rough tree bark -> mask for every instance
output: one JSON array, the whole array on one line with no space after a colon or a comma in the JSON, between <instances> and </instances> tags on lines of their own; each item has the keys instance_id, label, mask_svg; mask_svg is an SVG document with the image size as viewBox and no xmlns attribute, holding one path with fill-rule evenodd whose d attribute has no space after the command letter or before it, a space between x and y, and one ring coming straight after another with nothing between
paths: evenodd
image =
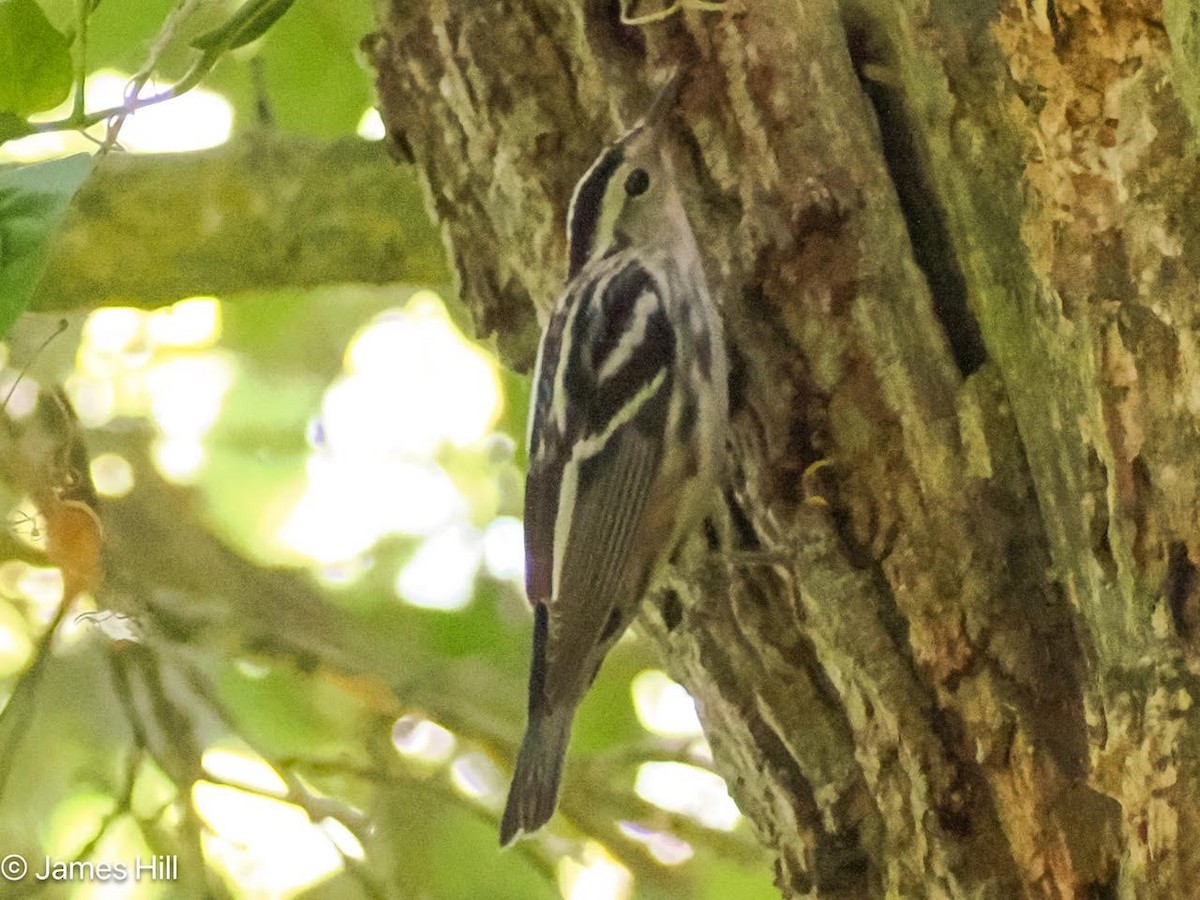
<instances>
[{"instance_id":1,"label":"rough tree bark","mask_svg":"<svg viewBox=\"0 0 1200 900\"><path fill-rule=\"evenodd\" d=\"M510 363L525 368L564 271L563 219L572 184L602 144L639 113L666 69L681 63L691 72L679 104L674 150L736 361L727 502L738 545L787 555L788 565L736 566L729 582L693 578L656 598L642 621L697 702L720 769L775 860L784 896L905 897L1188 897L1200 876L1200 715L1195 703L1200 652L1200 355L1194 137L1200 109L1200 10L1187 0L953 2L732 0L726 13L685 12L641 29L619 25L617 1L380 0L380 31L371 47L392 142L419 167L482 333L497 332ZM810 480L801 474L820 458L831 463Z\"/></svg>"}]
</instances>

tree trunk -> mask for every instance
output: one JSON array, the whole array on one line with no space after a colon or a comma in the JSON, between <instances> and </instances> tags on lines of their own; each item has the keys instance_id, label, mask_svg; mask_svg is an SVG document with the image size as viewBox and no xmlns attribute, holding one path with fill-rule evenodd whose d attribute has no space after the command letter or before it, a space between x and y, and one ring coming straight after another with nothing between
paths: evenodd
<instances>
[{"instance_id":1,"label":"tree trunk","mask_svg":"<svg viewBox=\"0 0 1200 900\"><path fill-rule=\"evenodd\" d=\"M1200 10L1184 0L954 2L731 0L726 13L687 11L641 28L619 25L617 1L394 0L380 4L381 31L372 44L386 122L395 145L418 165L482 334L495 332L511 364L528 368L537 337L535 318L555 301L566 265L562 223L572 186L602 145L643 110L656 85L675 64L687 68L672 148L735 360L726 500L737 547L754 550L723 579L696 572L656 598L643 620L673 672L696 697L720 772L777 861L777 883L785 897L1188 897L1200 879L1200 714L1194 704L1200 655L1200 320L1198 309L1195 123L1200 121Z\"/></svg>"}]
</instances>

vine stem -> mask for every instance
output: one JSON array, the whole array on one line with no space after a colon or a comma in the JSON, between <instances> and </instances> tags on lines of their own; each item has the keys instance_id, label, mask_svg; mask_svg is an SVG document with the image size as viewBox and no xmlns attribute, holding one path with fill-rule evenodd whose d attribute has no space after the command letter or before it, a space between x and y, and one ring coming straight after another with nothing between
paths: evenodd
<instances>
[{"instance_id":1,"label":"vine stem","mask_svg":"<svg viewBox=\"0 0 1200 900\"><path fill-rule=\"evenodd\" d=\"M101 147L101 154L114 147L121 127L128 116L139 110L180 96L198 86L215 65L221 54L205 51L179 80L168 88L146 97L139 96L141 91L152 75L162 54L169 45L179 25L189 17L202 0L182 0L165 21L144 64L131 79L123 103L92 112L85 111L86 51L87 20L90 13L90 0L79 0L77 10L80 45L75 62L75 93L71 113L63 118L45 122L26 122L12 138L69 130L83 131L99 123L111 120Z\"/></svg>"}]
</instances>

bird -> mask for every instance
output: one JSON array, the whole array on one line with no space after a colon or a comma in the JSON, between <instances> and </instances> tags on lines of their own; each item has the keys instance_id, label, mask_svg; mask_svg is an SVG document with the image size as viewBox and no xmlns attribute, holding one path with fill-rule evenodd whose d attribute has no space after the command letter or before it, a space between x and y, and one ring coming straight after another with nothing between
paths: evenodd
<instances>
[{"instance_id":1,"label":"bird","mask_svg":"<svg viewBox=\"0 0 1200 900\"><path fill-rule=\"evenodd\" d=\"M534 374L528 432L529 465L524 500L526 591L534 616L526 730L518 754L500 829L501 847L540 829L554 814L574 715L608 652L633 620L643 599L676 550L713 510L722 471L728 415L728 365L721 318L708 288L699 247L690 224L668 150L666 123L678 97L681 76L678 70L668 78L644 116L599 155L576 185L567 215L568 267L566 282L540 340Z\"/></svg>"}]
</instances>

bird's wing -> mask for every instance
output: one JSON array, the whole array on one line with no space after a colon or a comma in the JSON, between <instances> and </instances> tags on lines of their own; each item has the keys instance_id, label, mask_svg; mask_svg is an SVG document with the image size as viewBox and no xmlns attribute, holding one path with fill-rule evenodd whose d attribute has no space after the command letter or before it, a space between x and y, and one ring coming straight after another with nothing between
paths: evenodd
<instances>
[{"instance_id":1,"label":"bird's wing","mask_svg":"<svg viewBox=\"0 0 1200 900\"><path fill-rule=\"evenodd\" d=\"M634 545L661 462L672 388L676 343L658 285L635 260L613 260L601 276L570 293L548 330L541 357L539 390L568 393L539 396L531 430L531 448L535 448L526 488L527 589L533 602L546 604L549 612L543 660L533 660L548 699L578 695L586 688L598 659L591 651L616 635L631 617L657 553L655 548Z\"/></svg>"},{"instance_id":2,"label":"bird's wing","mask_svg":"<svg viewBox=\"0 0 1200 900\"><path fill-rule=\"evenodd\" d=\"M578 497L564 549L560 582L549 606L549 620L547 630L544 693L552 707L560 700L577 699L586 689L609 642L619 636L635 612L657 554L657 547L635 545L659 469L663 448L661 439L631 422L613 437L603 453L578 465ZM647 418L652 418L655 411L649 408Z\"/></svg>"}]
</instances>

